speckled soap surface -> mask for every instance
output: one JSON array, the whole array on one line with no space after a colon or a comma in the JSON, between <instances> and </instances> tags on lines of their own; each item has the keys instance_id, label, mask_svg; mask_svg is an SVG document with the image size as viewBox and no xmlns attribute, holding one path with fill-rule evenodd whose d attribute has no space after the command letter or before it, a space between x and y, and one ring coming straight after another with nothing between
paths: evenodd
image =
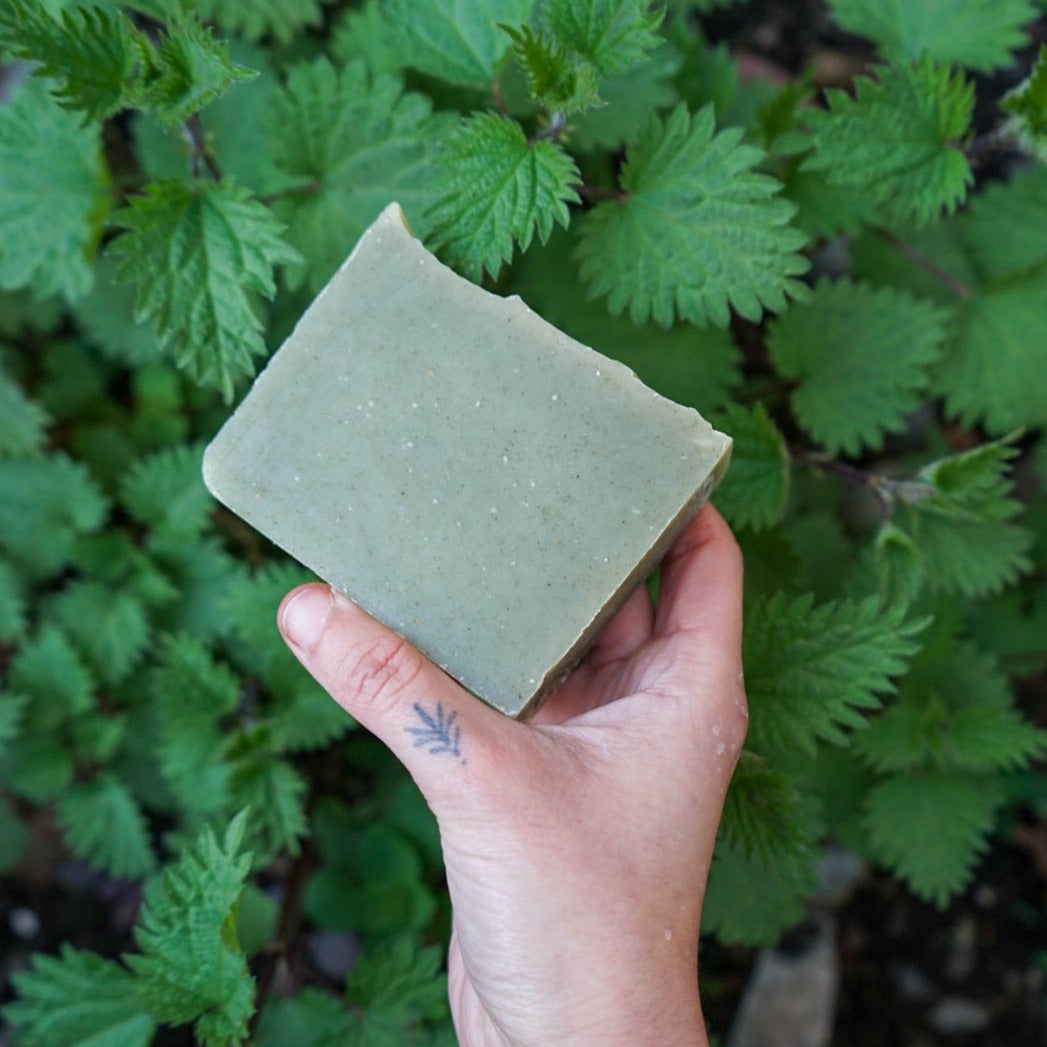
<instances>
[{"instance_id":1,"label":"speckled soap surface","mask_svg":"<svg viewBox=\"0 0 1047 1047\"><path fill-rule=\"evenodd\" d=\"M703 502L726 468L731 442L694 412L653 393L624 367L579 344L539 318L518 298L498 298L454 274L412 237L395 203L368 230L205 452L204 479L215 496L271 540L405 637L480 697L512 716L527 712L582 655L600 627L652 567Z\"/></svg>"}]
</instances>

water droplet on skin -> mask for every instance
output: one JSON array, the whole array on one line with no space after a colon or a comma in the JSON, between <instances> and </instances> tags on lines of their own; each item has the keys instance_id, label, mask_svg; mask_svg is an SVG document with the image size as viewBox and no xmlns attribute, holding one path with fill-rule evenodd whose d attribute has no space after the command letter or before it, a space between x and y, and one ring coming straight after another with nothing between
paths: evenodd
<instances>
[{"instance_id":1,"label":"water droplet on skin","mask_svg":"<svg viewBox=\"0 0 1047 1047\"><path fill-rule=\"evenodd\" d=\"M719 742L716 747L716 756L722 756L726 750L726 746L723 742Z\"/></svg>"}]
</instances>

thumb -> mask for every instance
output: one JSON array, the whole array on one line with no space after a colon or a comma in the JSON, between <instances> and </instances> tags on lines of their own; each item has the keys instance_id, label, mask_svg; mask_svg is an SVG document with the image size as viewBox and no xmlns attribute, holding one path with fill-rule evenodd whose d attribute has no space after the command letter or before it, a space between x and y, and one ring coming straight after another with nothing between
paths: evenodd
<instances>
[{"instance_id":1,"label":"thumb","mask_svg":"<svg viewBox=\"0 0 1047 1047\"><path fill-rule=\"evenodd\" d=\"M384 742L404 764L436 812L472 790L462 790L463 776L482 782L496 765L506 737L521 726L474 698L397 633L378 622L342 594L325 585L314 583L295 589L282 600L277 623L286 642L308 671L346 711Z\"/></svg>"}]
</instances>

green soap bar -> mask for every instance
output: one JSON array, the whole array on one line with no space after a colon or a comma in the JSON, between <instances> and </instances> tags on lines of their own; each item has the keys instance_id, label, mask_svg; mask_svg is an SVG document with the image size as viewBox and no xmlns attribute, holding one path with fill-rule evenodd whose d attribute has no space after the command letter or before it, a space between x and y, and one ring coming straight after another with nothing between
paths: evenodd
<instances>
[{"instance_id":1,"label":"green soap bar","mask_svg":"<svg viewBox=\"0 0 1047 1047\"><path fill-rule=\"evenodd\" d=\"M602 625L653 568L720 479L730 458L731 440L697 414L651 391L628 369L571 339L533 313L520 299L495 296L453 273L410 234L398 204L385 209L311 306L205 452L204 477L213 495L274 542L408 640L482 699L511 715L527 715L581 657Z\"/></svg>"}]
</instances>

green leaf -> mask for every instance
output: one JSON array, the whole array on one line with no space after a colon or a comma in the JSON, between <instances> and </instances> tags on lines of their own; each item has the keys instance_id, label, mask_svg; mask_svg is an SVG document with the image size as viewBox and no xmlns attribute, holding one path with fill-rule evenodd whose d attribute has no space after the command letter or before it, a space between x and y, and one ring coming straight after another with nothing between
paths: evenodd
<instances>
[{"instance_id":1,"label":"green leaf","mask_svg":"<svg viewBox=\"0 0 1047 1047\"><path fill-rule=\"evenodd\" d=\"M306 782L290 763L276 756L271 745L271 733L263 728L253 733L244 733L231 744L229 756L229 789L233 807L250 807L250 816L245 844L251 846L256 862L261 865L267 864L283 850L294 856L300 849L300 839L308 833L304 805L307 788Z\"/></svg>"},{"instance_id":2,"label":"green leaf","mask_svg":"<svg viewBox=\"0 0 1047 1047\"><path fill-rule=\"evenodd\" d=\"M880 597L882 607L898 606L906 607L911 605L918 595L923 585L925 574L922 556L914 541L907 533L891 522L887 522L879 529L875 546L880 583Z\"/></svg>"},{"instance_id":3,"label":"green leaf","mask_svg":"<svg viewBox=\"0 0 1047 1047\"><path fill-rule=\"evenodd\" d=\"M73 852L96 867L117 878L138 879L151 873L155 867L155 860L150 843L148 827L140 807L124 783L110 774L102 774L90 781L75 784L57 799L56 818L66 840Z\"/></svg>"},{"instance_id":4,"label":"green leaf","mask_svg":"<svg viewBox=\"0 0 1047 1047\"><path fill-rule=\"evenodd\" d=\"M346 65L358 59L363 59L373 74L389 73L398 75L410 64L411 56L403 51L401 43L387 19L386 8L387 0L364 0L363 3L343 11L333 33L331 53L336 60Z\"/></svg>"},{"instance_id":5,"label":"green leaf","mask_svg":"<svg viewBox=\"0 0 1047 1047\"><path fill-rule=\"evenodd\" d=\"M580 202L572 186L581 180L574 163L558 144L543 140L529 142L517 122L491 113L477 113L465 120L439 157L438 183L447 187L432 209L432 239L436 248L445 248L453 261L477 282L485 271L496 277L503 262L510 261L516 244L525 252L536 232L542 244L547 241L556 222L565 227L570 223L567 204Z\"/></svg>"},{"instance_id":6,"label":"green leaf","mask_svg":"<svg viewBox=\"0 0 1047 1047\"><path fill-rule=\"evenodd\" d=\"M807 111L807 121L811 128L813 149L804 162L804 169L822 172L831 184L850 186L869 195L891 222L917 221L926 225L943 211L951 212L965 197L973 176L958 142L969 130L973 105L973 86L960 73L925 56L918 62L879 67L876 79L857 77L854 98L835 88L826 92L827 109Z\"/></svg>"},{"instance_id":7,"label":"green leaf","mask_svg":"<svg viewBox=\"0 0 1047 1047\"><path fill-rule=\"evenodd\" d=\"M98 582L79 580L69 585L53 599L50 608L54 621L62 626L84 656L93 671L104 683L115 684L125 679L144 654L150 631L148 616L141 602L134 596Z\"/></svg>"},{"instance_id":8,"label":"green leaf","mask_svg":"<svg viewBox=\"0 0 1047 1047\"><path fill-rule=\"evenodd\" d=\"M347 976L346 995L350 1003L365 1010L367 1020L389 1026L397 1025L402 1038L406 1027L422 1019L438 1019L447 1013L447 979L439 975L443 950L436 946L417 949L408 937L399 937L383 946L361 955Z\"/></svg>"},{"instance_id":9,"label":"green leaf","mask_svg":"<svg viewBox=\"0 0 1047 1047\"><path fill-rule=\"evenodd\" d=\"M235 937L235 910L250 868L250 856L238 853L246 822L242 814L229 825L222 844L206 829L193 849L186 851L147 886L135 937L141 952L124 957L135 975L135 989L157 1021L179 1024L195 1021L196 1040L206 1047L236 1047L246 1041L248 1021L254 1009L254 983Z\"/></svg>"},{"instance_id":10,"label":"green leaf","mask_svg":"<svg viewBox=\"0 0 1047 1047\"><path fill-rule=\"evenodd\" d=\"M738 404L729 404L717 415L717 425L734 439L730 469L714 496L717 506L734 526L758 531L772 526L782 518L788 494L790 471L790 460L784 439L762 404L758 404L751 411Z\"/></svg>"},{"instance_id":11,"label":"green leaf","mask_svg":"<svg viewBox=\"0 0 1047 1047\"><path fill-rule=\"evenodd\" d=\"M661 12L650 13L648 0L546 0L541 9L543 22L556 42L568 51L581 56L589 62L604 76L623 72L641 63L646 53L661 43L656 29L661 20Z\"/></svg>"},{"instance_id":12,"label":"green leaf","mask_svg":"<svg viewBox=\"0 0 1047 1047\"><path fill-rule=\"evenodd\" d=\"M1047 44L1042 44L1029 77L1000 100L1000 108L1010 114L1009 131L1029 154L1037 158L1043 163L1047 163Z\"/></svg>"},{"instance_id":13,"label":"green leaf","mask_svg":"<svg viewBox=\"0 0 1047 1047\"><path fill-rule=\"evenodd\" d=\"M53 17L42 7L27 0L8 0L0 11L0 43L12 56L41 63L33 72L56 81L55 96L67 107L80 110L86 120L101 120L117 112L127 104L127 86L133 78L138 58L136 43L137 33L122 12L111 13L98 6L65 8L58 17Z\"/></svg>"},{"instance_id":14,"label":"green leaf","mask_svg":"<svg viewBox=\"0 0 1047 1047\"><path fill-rule=\"evenodd\" d=\"M781 186L773 178L753 171L763 155L757 148L743 144L740 128L715 133L711 106L693 118L679 105L664 122L655 117L628 150L621 179L625 199L600 203L584 218L578 254L591 295L608 295L613 314L627 309L636 324L651 316L663 326L671 325L675 313L700 326L710 321L724 327L730 320L729 305L747 319L758 320L764 309L783 310L787 295L803 295L804 287L795 277L807 268L806 260L794 252L805 242L802 233L787 226L794 207L776 196Z\"/></svg>"},{"instance_id":15,"label":"green leaf","mask_svg":"<svg viewBox=\"0 0 1047 1047\"><path fill-rule=\"evenodd\" d=\"M91 674L65 633L53 622L46 622L18 650L10 664L8 683L13 690L25 694L33 702L34 722L45 728L52 728L63 721L93 708L94 681Z\"/></svg>"},{"instance_id":16,"label":"green leaf","mask_svg":"<svg viewBox=\"0 0 1047 1047\"><path fill-rule=\"evenodd\" d=\"M418 93L404 92L400 79L386 75L372 76L363 61L356 61L339 71L323 58L291 68L286 86L274 103L269 124L272 162L294 184L275 201L276 213L288 224L288 238L302 253L306 261L288 274L295 286L307 278L310 289L319 290L345 258L356 240L391 200L399 201L417 234L423 237L428 228L424 213L435 197L431 159L432 145L442 134L443 120L432 116L430 100Z\"/></svg>"},{"instance_id":17,"label":"green leaf","mask_svg":"<svg viewBox=\"0 0 1047 1047\"><path fill-rule=\"evenodd\" d=\"M70 301L82 296L91 288L92 272L89 259L98 236L100 220L108 206L106 198L107 178L96 128L81 126L78 116L62 108L38 80L18 87L9 103L0 107L0 289L32 288L38 297L59 293Z\"/></svg>"},{"instance_id":18,"label":"green leaf","mask_svg":"<svg viewBox=\"0 0 1047 1047\"><path fill-rule=\"evenodd\" d=\"M270 997L265 1003L253 1042L254 1047L285 1047L292 1042L297 1047L328 1047L333 1044L355 1044L353 1037L354 1017L342 1001L328 993L311 987L307 987L293 996L282 998Z\"/></svg>"},{"instance_id":19,"label":"green leaf","mask_svg":"<svg viewBox=\"0 0 1047 1047\"><path fill-rule=\"evenodd\" d=\"M965 65L985 72L1012 64L1012 52L1025 44L1026 36L1021 27L1036 18L1035 7L1027 0L920 0L919 4L905 0L829 0L831 15L840 26L850 32L873 39L886 55L900 54L915 60L925 53L938 60Z\"/></svg>"},{"instance_id":20,"label":"green leaf","mask_svg":"<svg viewBox=\"0 0 1047 1047\"><path fill-rule=\"evenodd\" d=\"M386 23L402 54L409 59L409 64L421 72L449 82L486 88L496 77L496 69L511 46L511 41L499 26L528 24L535 0L471 0L467 5L455 0L386 0L383 6Z\"/></svg>"},{"instance_id":21,"label":"green leaf","mask_svg":"<svg viewBox=\"0 0 1047 1047\"><path fill-rule=\"evenodd\" d=\"M997 810L1003 799L1003 790L995 780L949 771L906 772L886 779L874 786L867 795L863 819L873 857L889 866L919 897L942 906L967 883L975 862L987 846L987 835L994 828Z\"/></svg>"},{"instance_id":22,"label":"green leaf","mask_svg":"<svg viewBox=\"0 0 1047 1047\"><path fill-rule=\"evenodd\" d=\"M70 785L74 772L73 761L67 749L53 735L41 730L22 731L17 744L0 757L0 778L11 792L36 804L53 803ZM29 706L30 716L35 712L35 706Z\"/></svg>"},{"instance_id":23,"label":"green leaf","mask_svg":"<svg viewBox=\"0 0 1047 1047\"><path fill-rule=\"evenodd\" d=\"M513 41L514 54L524 73L532 99L545 111L565 115L581 111L600 104L601 100L597 90L597 71L589 62L575 60L568 56L564 48L546 36L541 30L535 31L527 25L519 29L502 26Z\"/></svg>"},{"instance_id":24,"label":"green leaf","mask_svg":"<svg viewBox=\"0 0 1047 1047\"><path fill-rule=\"evenodd\" d=\"M843 279L834 282L820 281L809 301L795 306L772 323L767 336L772 363L782 376L798 382L791 395L792 411L805 430L828 451L856 456L865 448L882 448L884 434L904 430L907 415L921 404L929 380L928 367L941 357L947 315L935 305L889 288L877 288Z\"/></svg>"},{"instance_id":25,"label":"green leaf","mask_svg":"<svg viewBox=\"0 0 1047 1047\"><path fill-rule=\"evenodd\" d=\"M784 930L800 922L805 914L804 896L816 886L813 865L799 874L792 868L776 862L768 866L755 857L747 857L742 849L722 840L717 843L702 910L702 933L715 935L723 943L753 946L774 944Z\"/></svg>"},{"instance_id":26,"label":"green leaf","mask_svg":"<svg viewBox=\"0 0 1047 1047\"><path fill-rule=\"evenodd\" d=\"M322 5L332 0L196 0L195 11L200 18L215 21L227 32L240 35L251 41L258 41L270 35L281 43L289 43L306 29L319 26L323 18Z\"/></svg>"},{"instance_id":27,"label":"green leaf","mask_svg":"<svg viewBox=\"0 0 1047 1047\"><path fill-rule=\"evenodd\" d=\"M21 639L26 629L26 599L21 582L11 564L0 558L0 642L8 642Z\"/></svg>"},{"instance_id":28,"label":"green leaf","mask_svg":"<svg viewBox=\"0 0 1047 1047\"><path fill-rule=\"evenodd\" d=\"M16 814L5 800L0 797L0 873L7 873L20 861L26 850L29 842L29 832L25 824Z\"/></svg>"},{"instance_id":29,"label":"green leaf","mask_svg":"<svg viewBox=\"0 0 1047 1047\"><path fill-rule=\"evenodd\" d=\"M912 637L922 626L904 621L904 611L894 608L880 612L877 600L829 602L815 607L812 597L787 598L783 593L757 601L747 614L744 648L746 683L750 712L749 742L757 753L798 749L813 754L818 739L841 745L868 721L864 711L879 708L883 696L894 691L893 678L904 671L917 646Z\"/></svg>"},{"instance_id":30,"label":"green leaf","mask_svg":"<svg viewBox=\"0 0 1047 1047\"><path fill-rule=\"evenodd\" d=\"M143 1011L136 997L132 976L120 965L89 952L76 950L64 943L57 957L36 953L30 968L13 975L12 979L20 999L4 1007L4 1016L17 1030L17 1042L23 1047L145 1047L152 1042L155 1029L154 1020Z\"/></svg>"},{"instance_id":31,"label":"green leaf","mask_svg":"<svg viewBox=\"0 0 1047 1047\"><path fill-rule=\"evenodd\" d=\"M0 689L0 754L2 754L12 740L18 736L24 707L28 701L27 696Z\"/></svg>"},{"instance_id":32,"label":"green leaf","mask_svg":"<svg viewBox=\"0 0 1047 1047\"><path fill-rule=\"evenodd\" d=\"M19 384L0 370L0 458L30 457L39 453L43 447L45 432L50 420L46 411L25 395Z\"/></svg>"},{"instance_id":33,"label":"green leaf","mask_svg":"<svg viewBox=\"0 0 1047 1047\"><path fill-rule=\"evenodd\" d=\"M169 126L180 124L221 95L235 82L252 79L256 73L231 61L225 45L215 40L209 30L188 15L171 21L157 44L148 49L148 70L133 94L134 105L151 112L163 123Z\"/></svg>"},{"instance_id":34,"label":"green leaf","mask_svg":"<svg viewBox=\"0 0 1047 1047\"><path fill-rule=\"evenodd\" d=\"M969 451L932 462L919 471L913 482L901 485L896 491L903 504L896 521L913 539L922 556L930 585L939 590L973 596L996 592L1032 566L1027 555L1033 540L1030 533L1013 522L1022 506L1011 497L1008 467L1016 452L1008 438L983 444Z\"/></svg>"},{"instance_id":35,"label":"green leaf","mask_svg":"<svg viewBox=\"0 0 1047 1047\"><path fill-rule=\"evenodd\" d=\"M214 503L203 482L201 473L202 445L194 444L166 448L138 460L123 478L121 484L121 502L133 518L167 537L188 539L202 531L206 525Z\"/></svg>"},{"instance_id":36,"label":"green leaf","mask_svg":"<svg viewBox=\"0 0 1047 1047\"><path fill-rule=\"evenodd\" d=\"M104 497L83 466L62 455L35 460L0 461L0 488L5 494L0 500L0 545L33 576L45 576L59 569L70 558L77 535L95 530L103 522L107 509Z\"/></svg>"},{"instance_id":37,"label":"green leaf","mask_svg":"<svg viewBox=\"0 0 1047 1047\"><path fill-rule=\"evenodd\" d=\"M236 379L253 373L252 355L264 355L260 321L252 306L251 293L274 296L273 266L297 260L297 255L280 238L281 227L268 209L232 183L162 181L151 184L112 220L128 231L115 240L110 250L122 260L117 278L138 283L137 318L156 320L163 345L197 382L219 388L229 399Z\"/></svg>"}]
</instances>

